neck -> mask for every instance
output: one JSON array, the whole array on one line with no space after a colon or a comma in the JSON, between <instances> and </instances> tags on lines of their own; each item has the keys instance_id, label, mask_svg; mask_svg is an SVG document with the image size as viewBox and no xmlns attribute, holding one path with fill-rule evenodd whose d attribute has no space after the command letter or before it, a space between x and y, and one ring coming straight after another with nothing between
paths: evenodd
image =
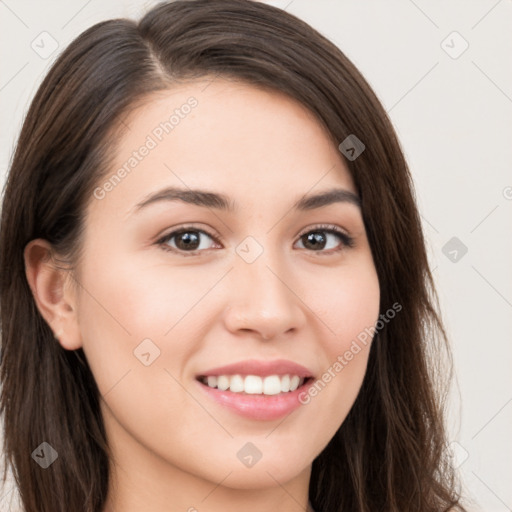
<instances>
[{"instance_id":1,"label":"neck","mask_svg":"<svg viewBox=\"0 0 512 512\"><path fill-rule=\"evenodd\" d=\"M278 510L282 512L297 512L301 510L309 512L314 512L308 501L307 490L297 482L292 482L262 489L235 489L227 487L228 477L216 484L205 480L201 481L191 476L187 478L164 478L160 474L157 482L150 474L143 478L139 474L135 479L132 475L124 474L124 478L118 478L123 472L118 469L117 478L113 480L103 512L142 512L148 510L155 512L172 512L176 511L191 512L238 512L242 510L246 512L260 512L264 510Z\"/></svg>"}]
</instances>

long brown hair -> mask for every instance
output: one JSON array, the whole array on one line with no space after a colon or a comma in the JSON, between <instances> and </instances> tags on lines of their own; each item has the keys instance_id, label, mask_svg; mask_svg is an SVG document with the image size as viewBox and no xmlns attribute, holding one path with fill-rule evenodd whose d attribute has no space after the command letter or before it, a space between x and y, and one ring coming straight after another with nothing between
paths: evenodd
<instances>
[{"instance_id":1,"label":"long brown hair","mask_svg":"<svg viewBox=\"0 0 512 512\"><path fill-rule=\"evenodd\" d=\"M108 172L115 131L126 114L152 92L170 88L179 80L220 76L283 92L307 107L327 129L336 146L353 134L365 144L365 150L357 159L345 159L361 198L363 217L379 280L381 314L398 302L403 309L375 335L362 388L351 411L331 441L313 463L309 497L317 512L362 511L431 511L462 510L454 471L447 456L443 414L451 361L426 252L410 173L387 114L359 71L337 47L304 22L282 10L250 0L194 0L158 4L138 22L121 18L98 23L78 36L57 59L34 97L21 131L4 190L0 233L1 389L0 411L5 421L5 466L11 468L26 512L101 512L109 485L109 450L99 406L101 397L82 350L68 351L61 347L37 309L25 275L23 249L35 237L48 240L62 261L72 265L79 260L84 223L84 212L95 187ZM45 440L60 454L49 468L42 471L29 455Z\"/></svg>"}]
</instances>

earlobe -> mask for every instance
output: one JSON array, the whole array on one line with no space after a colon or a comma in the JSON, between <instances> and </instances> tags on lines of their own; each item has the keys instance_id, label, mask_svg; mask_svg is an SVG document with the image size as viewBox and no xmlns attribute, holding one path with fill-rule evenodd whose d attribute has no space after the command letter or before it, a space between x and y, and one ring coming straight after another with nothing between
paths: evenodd
<instances>
[{"instance_id":1,"label":"earlobe","mask_svg":"<svg viewBox=\"0 0 512 512\"><path fill-rule=\"evenodd\" d=\"M78 327L76 305L76 299L73 289L68 285L71 278L70 270L59 267L53 257L53 248L47 240L41 239L34 239L25 246L24 257L26 277L36 305L40 313L54 333L54 337L58 340L62 347L68 350L75 350L82 346L80 333Z\"/></svg>"}]
</instances>

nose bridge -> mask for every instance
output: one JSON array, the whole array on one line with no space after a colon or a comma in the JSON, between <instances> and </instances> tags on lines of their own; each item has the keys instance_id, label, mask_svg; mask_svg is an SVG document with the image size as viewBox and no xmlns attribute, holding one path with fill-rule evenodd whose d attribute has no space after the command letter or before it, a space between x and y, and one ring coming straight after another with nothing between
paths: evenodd
<instances>
[{"instance_id":1,"label":"nose bridge","mask_svg":"<svg viewBox=\"0 0 512 512\"><path fill-rule=\"evenodd\" d=\"M266 238L264 243L249 236L236 247L236 253L234 268L232 273L233 287L229 302L228 327L235 330L240 329L257 331L266 339L300 326L302 322L303 313L300 306L300 301L293 292L293 283L287 283L291 274L285 267L284 254L280 253L278 247L270 247L270 237Z\"/></svg>"},{"instance_id":2,"label":"nose bridge","mask_svg":"<svg viewBox=\"0 0 512 512\"><path fill-rule=\"evenodd\" d=\"M269 308L272 304L282 306L290 301L289 291L283 283L277 276L283 273L284 267L283 263L284 255L280 254L276 248L270 247L269 240L267 239L264 247L262 243L257 241L252 237L248 237L236 248L237 256L235 266L235 271L237 282L245 291L252 300L253 305L262 300L261 306L267 304Z\"/></svg>"}]
</instances>

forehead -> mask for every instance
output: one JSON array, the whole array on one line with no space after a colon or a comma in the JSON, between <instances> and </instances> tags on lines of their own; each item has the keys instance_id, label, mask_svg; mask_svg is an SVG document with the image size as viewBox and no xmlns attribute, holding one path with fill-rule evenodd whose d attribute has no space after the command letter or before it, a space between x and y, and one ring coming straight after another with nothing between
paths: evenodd
<instances>
[{"instance_id":1,"label":"forehead","mask_svg":"<svg viewBox=\"0 0 512 512\"><path fill-rule=\"evenodd\" d=\"M125 209L137 203L148 193L165 186L177 186L222 191L245 202L264 199L273 200L305 193L317 185L321 188L336 185L356 192L351 177L336 146L325 129L307 108L285 94L256 87L244 83L217 78L213 81L204 79L182 84L170 90L160 91L147 97L123 119L122 134L117 142L111 165L100 186L110 180L114 183L102 204Z\"/></svg>"}]
</instances>

